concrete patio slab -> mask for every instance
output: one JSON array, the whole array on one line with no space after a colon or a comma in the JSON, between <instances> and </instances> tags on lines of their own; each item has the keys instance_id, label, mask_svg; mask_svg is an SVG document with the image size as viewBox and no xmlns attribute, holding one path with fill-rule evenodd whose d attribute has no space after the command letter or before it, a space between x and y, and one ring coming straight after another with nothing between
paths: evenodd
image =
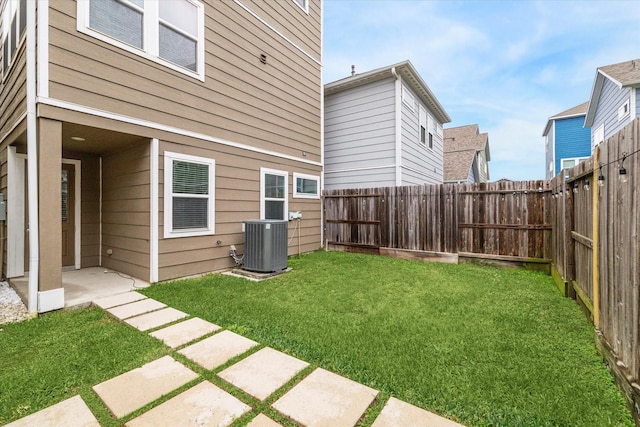
<instances>
[{"instance_id":1,"label":"concrete patio slab","mask_svg":"<svg viewBox=\"0 0 640 427\"><path fill-rule=\"evenodd\" d=\"M462 427L462 425L432 413L420 408L392 397L386 404L381 412L371 427L394 427L398 426L409 427L421 427L425 426L434 427Z\"/></svg>"},{"instance_id":2,"label":"concrete patio slab","mask_svg":"<svg viewBox=\"0 0 640 427\"><path fill-rule=\"evenodd\" d=\"M225 363L230 359L243 353L259 343L229 331L223 331L217 334L184 348L178 352L206 369L211 370Z\"/></svg>"},{"instance_id":3,"label":"concrete patio slab","mask_svg":"<svg viewBox=\"0 0 640 427\"><path fill-rule=\"evenodd\" d=\"M309 365L308 363L267 347L260 350L219 373L218 376L256 398L263 401L281 387L298 373Z\"/></svg>"},{"instance_id":4,"label":"concrete patio slab","mask_svg":"<svg viewBox=\"0 0 640 427\"><path fill-rule=\"evenodd\" d=\"M49 426L54 427L99 427L100 425L95 417L80 396L75 396L71 398L63 401L23 418L6 425L5 427L30 427L35 426L44 427Z\"/></svg>"},{"instance_id":5,"label":"concrete patio slab","mask_svg":"<svg viewBox=\"0 0 640 427\"><path fill-rule=\"evenodd\" d=\"M259 414L259 415L255 417L252 421L247 424L247 427L282 427L282 425L281 424L274 421L265 415L263 414Z\"/></svg>"},{"instance_id":6,"label":"concrete patio slab","mask_svg":"<svg viewBox=\"0 0 640 427\"><path fill-rule=\"evenodd\" d=\"M131 427L160 426L210 426L223 427L231 425L236 419L248 412L251 408L230 394L207 381L204 381L125 424Z\"/></svg>"},{"instance_id":7,"label":"concrete patio slab","mask_svg":"<svg viewBox=\"0 0 640 427\"><path fill-rule=\"evenodd\" d=\"M131 318L126 319L125 322L142 331L146 331L161 326L174 322L188 316L186 313L170 307L167 307L162 309Z\"/></svg>"},{"instance_id":8,"label":"concrete patio slab","mask_svg":"<svg viewBox=\"0 0 640 427\"><path fill-rule=\"evenodd\" d=\"M320 368L315 370L271 406L282 414L306 426L313 427L353 427L373 401L377 395L378 391Z\"/></svg>"},{"instance_id":9,"label":"concrete patio slab","mask_svg":"<svg viewBox=\"0 0 640 427\"><path fill-rule=\"evenodd\" d=\"M187 320L153 332L150 335L164 342L168 346L172 348L176 348L201 337L221 329L219 326L199 318L192 318Z\"/></svg>"},{"instance_id":10,"label":"concrete patio slab","mask_svg":"<svg viewBox=\"0 0 640 427\"><path fill-rule=\"evenodd\" d=\"M115 316L119 319L122 320L166 307L166 304L160 302L149 298L146 299L115 307L108 309L107 311Z\"/></svg>"},{"instance_id":11,"label":"concrete patio slab","mask_svg":"<svg viewBox=\"0 0 640 427\"><path fill-rule=\"evenodd\" d=\"M159 359L97 385L93 389L115 416L120 418L138 409L198 377L198 375L169 356L165 356Z\"/></svg>"},{"instance_id":12,"label":"concrete patio slab","mask_svg":"<svg viewBox=\"0 0 640 427\"><path fill-rule=\"evenodd\" d=\"M93 304L98 306L105 310L111 308L122 305L141 300L148 298L146 296L134 291L131 291L107 297L97 299L93 301Z\"/></svg>"}]
</instances>

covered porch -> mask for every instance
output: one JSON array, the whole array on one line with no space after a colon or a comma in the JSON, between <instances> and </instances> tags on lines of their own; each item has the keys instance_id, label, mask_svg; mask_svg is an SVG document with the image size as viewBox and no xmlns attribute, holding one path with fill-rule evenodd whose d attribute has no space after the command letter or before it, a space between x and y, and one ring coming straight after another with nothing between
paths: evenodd
<instances>
[{"instance_id":1,"label":"covered porch","mask_svg":"<svg viewBox=\"0 0 640 427\"><path fill-rule=\"evenodd\" d=\"M67 270L62 272L62 287L64 291L64 308L69 309L86 307L93 301L98 299L148 287L150 282L135 278L114 270L102 267L90 267L77 270ZM10 284L27 305L28 295L28 272L22 277L10 279Z\"/></svg>"},{"instance_id":2,"label":"covered porch","mask_svg":"<svg viewBox=\"0 0 640 427\"><path fill-rule=\"evenodd\" d=\"M7 195L6 250L3 264L5 277L19 294L32 313L86 305L95 299L147 286L152 279L150 271L151 238L150 165L151 139L110 129L63 121L39 118L36 148L30 152L25 130L6 150L7 178L5 190ZM36 161L35 167L30 163L32 155Z\"/></svg>"}]
</instances>

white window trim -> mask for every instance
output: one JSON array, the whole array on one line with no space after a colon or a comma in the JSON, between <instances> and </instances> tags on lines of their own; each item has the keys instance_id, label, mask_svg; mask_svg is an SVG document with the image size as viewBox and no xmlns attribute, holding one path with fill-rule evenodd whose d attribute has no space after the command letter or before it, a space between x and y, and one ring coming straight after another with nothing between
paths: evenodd
<instances>
[{"instance_id":1,"label":"white window trim","mask_svg":"<svg viewBox=\"0 0 640 427\"><path fill-rule=\"evenodd\" d=\"M630 101L628 98L618 109L618 121L620 121L630 116Z\"/></svg>"},{"instance_id":2,"label":"white window trim","mask_svg":"<svg viewBox=\"0 0 640 427\"><path fill-rule=\"evenodd\" d=\"M302 1L304 4L305 5L301 5L298 0L291 0L299 7L308 15L309 13L309 4L310 0L302 0Z\"/></svg>"},{"instance_id":3,"label":"white window trim","mask_svg":"<svg viewBox=\"0 0 640 427\"><path fill-rule=\"evenodd\" d=\"M401 88L402 96L402 100L404 104L406 104L413 112L415 109L415 98L414 96L404 84L402 84Z\"/></svg>"},{"instance_id":4,"label":"white window trim","mask_svg":"<svg viewBox=\"0 0 640 427\"><path fill-rule=\"evenodd\" d=\"M282 220L288 220L288 172L286 171L272 169L266 168L260 168L260 218L265 220L265 201L279 201L283 199L271 198L266 198L264 189L265 179L265 174L284 176L284 184L285 190L284 203L283 216Z\"/></svg>"},{"instance_id":5,"label":"white window trim","mask_svg":"<svg viewBox=\"0 0 640 427\"><path fill-rule=\"evenodd\" d=\"M320 199L320 177L312 175L297 173L293 173L293 198ZM297 188L297 182L298 178L310 180L313 180L317 182L317 190L316 194L298 193Z\"/></svg>"},{"instance_id":6,"label":"white window trim","mask_svg":"<svg viewBox=\"0 0 640 427\"><path fill-rule=\"evenodd\" d=\"M426 116L427 121L426 136L425 145L428 150L433 151L434 149L433 144L435 133L435 121L431 116L431 114L427 111ZM430 142L431 139L431 144Z\"/></svg>"},{"instance_id":7,"label":"white window trim","mask_svg":"<svg viewBox=\"0 0 640 427\"><path fill-rule=\"evenodd\" d=\"M428 146L428 125L427 112L423 105L419 103L419 115L418 138L418 142L425 147ZM425 132L425 139L426 140L422 141L422 133L421 131L424 126Z\"/></svg>"},{"instance_id":8,"label":"white window trim","mask_svg":"<svg viewBox=\"0 0 640 427\"><path fill-rule=\"evenodd\" d=\"M0 57L0 73L3 82L6 79L15 62L17 52L21 49L22 44L26 41L26 27L24 32L20 35L20 27L19 23L21 19L21 13L26 13L26 9L21 11L19 0L14 3L16 8L13 12L8 12L12 15L8 19L8 24L6 28L4 23L2 23L2 32L0 35L0 49L3 53ZM9 52L4 52L4 43L6 38L10 38L11 23L12 23L14 16L17 22L16 29L16 46L9 46ZM11 2L7 1L3 7L2 12L5 12ZM7 66L6 68L3 67L4 57L8 55Z\"/></svg>"},{"instance_id":9,"label":"white window trim","mask_svg":"<svg viewBox=\"0 0 640 427\"><path fill-rule=\"evenodd\" d=\"M213 159L166 151L164 153L164 238L172 238L211 235L215 235L215 160ZM209 187L208 204L209 224L207 228L197 229L173 230L173 205L172 201L173 197L172 188L173 178L172 169L174 160L205 164L209 166Z\"/></svg>"},{"instance_id":10,"label":"white window trim","mask_svg":"<svg viewBox=\"0 0 640 427\"><path fill-rule=\"evenodd\" d=\"M205 81L205 48L204 5L196 0L186 0L198 8L197 61L197 72L182 67L158 56L159 36L158 30L159 22L159 9L156 0L144 0L143 43L143 50L135 47L93 29L89 27L90 19L90 1L77 1L77 31L83 33L137 55L199 80Z\"/></svg>"},{"instance_id":11,"label":"white window trim","mask_svg":"<svg viewBox=\"0 0 640 427\"><path fill-rule=\"evenodd\" d=\"M580 163L590 158L588 157L579 157L575 158L561 158L560 161L560 166L562 172L571 168L565 168L564 166L564 162L567 161L573 161L575 162L574 166L570 167L572 168L576 166ZM567 173L565 171L565 177L568 177Z\"/></svg>"}]
</instances>

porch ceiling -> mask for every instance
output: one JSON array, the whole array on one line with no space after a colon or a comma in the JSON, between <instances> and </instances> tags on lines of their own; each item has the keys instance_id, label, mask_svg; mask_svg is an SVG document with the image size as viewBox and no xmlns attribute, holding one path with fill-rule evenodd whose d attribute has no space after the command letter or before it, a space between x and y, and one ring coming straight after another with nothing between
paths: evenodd
<instances>
[{"instance_id":1,"label":"porch ceiling","mask_svg":"<svg viewBox=\"0 0 640 427\"><path fill-rule=\"evenodd\" d=\"M97 154L117 150L123 147L144 139L138 135L134 135L103 129L71 123L63 123L63 149L76 152L89 153ZM71 139L72 137L79 138L83 138L84 140Z\"/></svg>"}]
</instances>

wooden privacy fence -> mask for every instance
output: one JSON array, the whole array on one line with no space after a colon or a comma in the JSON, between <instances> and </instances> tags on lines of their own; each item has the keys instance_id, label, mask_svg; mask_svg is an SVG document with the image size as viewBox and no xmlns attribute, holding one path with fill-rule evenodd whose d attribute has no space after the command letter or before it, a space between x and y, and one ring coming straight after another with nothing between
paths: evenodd
<instances>
[{"instance_id":1,"label":"wooden privacy fence","mask_svg":"<svg viewBox=\"0 0 640 427\"><path fill-rule=\"evenodd\" d=\"M544 181L513 182L507 181L487 184L453 184L338 190L328 190L323 193L324 225L326 247L374 253L413 251L414 256L425 258L434 256L443 257L447 254L470 258L482 258L497 261L509 261L547 264L551 258L551 216L549 183Z\"/></svg>"},{"instance_id":2,"label":"wooden privacy fence","mask_svg":"<svg viewBox=\"0 0 640 427\"><path fill-rule=\"evenodd\" d=\"M563 175L556 176L551 182L553 237L553 265L552 274L566 295L574 297L585 307L597 328L600 348L633 410L636 423L640 425L640 197L640 187L640 119L637 119L596 148L593 157L568 171L568 179ZM626 173L620 174L621 167Z\"/></svg>"},{"instance_id":3,"label":"wooden privacy fence","mask_svg":"<svg viewBox=\"0 0 640 427\"><path fill-rule=\"evenodd\" d=\"M597 329L597 345L607 361L634 414L636 424L640 426L640 195L640 119L636 119L621 131L595 148L593 157L549 181L503 182L484 184L455 184L324 191L323 200L326 247L395 255L404 252L420 258L455 256L496 261L514 261L524 263L552 263L551 274L565 295L576 298L590 315Z\"/></svg>"}]
</instances>

